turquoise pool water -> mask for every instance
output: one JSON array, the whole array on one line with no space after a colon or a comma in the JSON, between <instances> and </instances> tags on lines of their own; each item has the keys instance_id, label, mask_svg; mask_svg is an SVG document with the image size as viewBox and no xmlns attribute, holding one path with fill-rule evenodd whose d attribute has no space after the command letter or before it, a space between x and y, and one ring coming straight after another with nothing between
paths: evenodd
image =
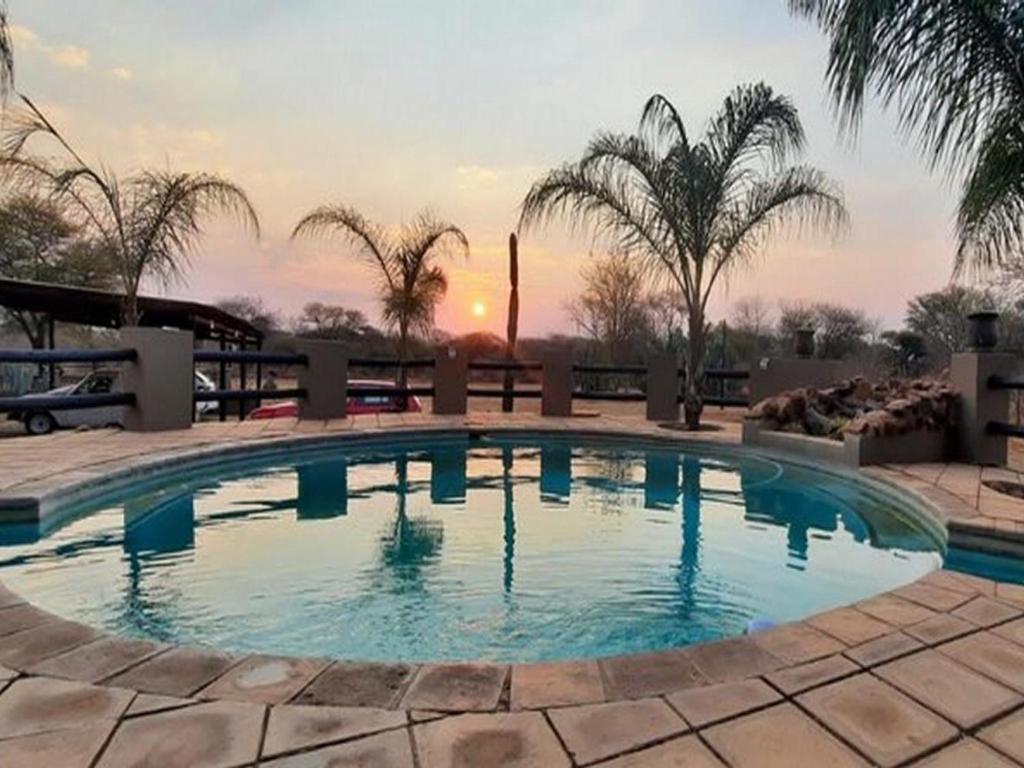
<instances>
[{"instance_id":1,"label":"turquoise pool water","mask_svg":"<svg viewBox=\"0 0 1024 768\"><path fill-rule=\"evenodd\" d=\"M384 448L356 448L266 460L135 488L72 512L64 526L45 534L26 527L0 527L0 579L46 609L116 632L178 643L198 643L234 650L371 660L551 660L656 650L737 635L754 619L791 620L907 583L942 564L937 543L898 500L837 476L763 459L600 442L486 437L476 440L445 438Z\"/></svg>"}]
</instances>

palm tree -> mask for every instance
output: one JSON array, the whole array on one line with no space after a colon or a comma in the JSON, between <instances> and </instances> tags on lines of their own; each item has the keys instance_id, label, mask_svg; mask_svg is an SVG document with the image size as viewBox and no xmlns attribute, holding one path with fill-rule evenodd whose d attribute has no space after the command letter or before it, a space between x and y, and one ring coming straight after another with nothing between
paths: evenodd
<instances>
[{"instance_id":1,"label":"palm tree","mask_svg":"<svg viewBox=\"0 0 1024 768\"><path fill-rule=\"evenodd\" d=\"M521 229L560 214L574 226L590 226L595 235L611 240L614 250L639 258L644 266L676 288L688 318L688 345L684 418L689 428L698 429L703 405L701 392L706 348L706 309L718 278L751 259L768 236L787 219L834 228L846 219L840 191L820 170L786 163L804 147L804 133L794 104L763 84L736 87L710 122L703 140L692 145L679 113L665 97L657 94L646 103L636 135L598 133L578 161L551 171L534 185L522 204Z\"/></svg>"},{"instance_id":2,"label":"palm tree","mask_svg":"<svg viewBox=\"0 0 1024 768\"><path fill-rule=\"evenodd\" d=\"M137 299L143 279L154 277L166 282L181 277L202 234L201 222L208 216L221 212L237 216L241 223L259 235L259 218L242 188L214 174L143 170L122 180L107 168L90 166L28 97L19 96L25 108L10 116L0 161L12 185L23 184L34 190L41 184L59 199L65 200L110 257L124 294L124 324L137 325L141 318ZM37 135L53 141L64 156L63 164L23 154L27 141Z\"/></svg>"},{"instance_id":3,"label":"palm tree","mask_svg":"<svg viewBox=\"0 0 1024 768\"><path fill-rule=\"evenodd\" d=\"M449 252L454 246L468 256L469 244L465 234L456 226L436 219L430 212L423 212L396 236L392 236L381 227L367 220L355 209L342 205L326 205L313 210L300 220L291 237L337 234L359 246L363 258L377 273L382 318L386 326L398 330L398 353L401 361L408 360L410 335L414 333L428 334L432 330L436 308L447 292L448 282L444 270L435 263L435 257ZM404 388L406 381L406 370L400 366L400 383Z\"/></svg>"},{"instance_id":4,"label":"palm tree","mask_svg":"<svg viewBox=\"0 0 1024 768\"><path fill-rule=\"evenodd\" d=\"M895 105L904 131L915 136L933 167L943 164L951 175L963 177L957 224L959 241L955 262L956 271L982 271L1021 259L1024 240L1024 20L1017 0L788 0L793 12L815 20L831 41L826 79L844 130L858 126L868 90L874 90L886 106Z\"/></svg>"}]
</instances>

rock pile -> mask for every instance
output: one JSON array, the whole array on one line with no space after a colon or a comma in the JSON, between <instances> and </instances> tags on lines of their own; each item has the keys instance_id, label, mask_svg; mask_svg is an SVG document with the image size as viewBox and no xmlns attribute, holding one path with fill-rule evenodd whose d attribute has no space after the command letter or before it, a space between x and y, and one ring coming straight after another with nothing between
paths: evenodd
<instances>
[{"instance_id":1,"label":"rock pile","mask_svg":"<svg viewBox=\"0 0 1024 768\"><path fill-rule=\"evenodd\" d=\"M747 414L747 418L760 422L762 429L797 432L841 440L844 434L872 436L901 435L923 430L942 430L952 426L955 415L956 392L947 382L933 379L893 380L875 384L858 377L824 389L805 388L794 390L768 398L754 405Z\"/></svg>"}]
</instances>

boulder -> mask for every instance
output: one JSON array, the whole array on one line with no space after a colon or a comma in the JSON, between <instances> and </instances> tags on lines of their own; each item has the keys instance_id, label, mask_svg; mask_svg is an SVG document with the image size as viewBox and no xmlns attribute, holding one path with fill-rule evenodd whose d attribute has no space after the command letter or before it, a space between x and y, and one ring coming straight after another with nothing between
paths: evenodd
<instances>
[{"instance_id":1,"label":"boulder","mask_svg":"<svg viewBox=\"0 0 1024 768\"><path fill-rule=\"evenodd\" d=\"M920 430L944 430L954 425L956 394L948 382L934 379L892 380L874 383L859 377L821 389L805 388L779 394L753 405L746 417L760 422L763 428L832 437L841 440L844 433L862 435L901 435Z\"/></svg>"}]
</instances>

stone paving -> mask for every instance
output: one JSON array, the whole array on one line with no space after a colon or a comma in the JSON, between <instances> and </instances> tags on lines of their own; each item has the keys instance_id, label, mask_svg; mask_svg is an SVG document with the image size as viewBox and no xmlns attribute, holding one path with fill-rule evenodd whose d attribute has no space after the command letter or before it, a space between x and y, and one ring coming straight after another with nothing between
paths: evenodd
<instances>
[{"instance_id":1,"label":"stone paving","mask_svg":"<svg viewBox=\"0 0 1024 768\"><path fill-rule=\"evenodd\" d=\"M798 622L717 643L647 654L552 664L375 664L255 655L238 657L211 649L166 646L107 635L39 610L0 585L0 766L108 768L112 766L281 767L342 766L425 768L509 766L603 766L607 768L807 768L857 766L1024 767L1024 588L942 570L892 592ZM102 431L0 443L0 505L46 515L49 495L68 485L101 482L119 468L138 471L181 459L186 450L209 456L247 446L405 428L515 427L616 432L685 440L687 436L624 419L457 418L395 416L310 424L280 422L205 425L185 433L147 435ZM1005 473L960 465L873 468L868 474L919 495L948 527L975 522L974 531L1018 532L988 521L1024 519L1024 501L990 498L982 480ZM735 425L698 435L701 440L736 443Z\"/></svg>"}]
</instances>

